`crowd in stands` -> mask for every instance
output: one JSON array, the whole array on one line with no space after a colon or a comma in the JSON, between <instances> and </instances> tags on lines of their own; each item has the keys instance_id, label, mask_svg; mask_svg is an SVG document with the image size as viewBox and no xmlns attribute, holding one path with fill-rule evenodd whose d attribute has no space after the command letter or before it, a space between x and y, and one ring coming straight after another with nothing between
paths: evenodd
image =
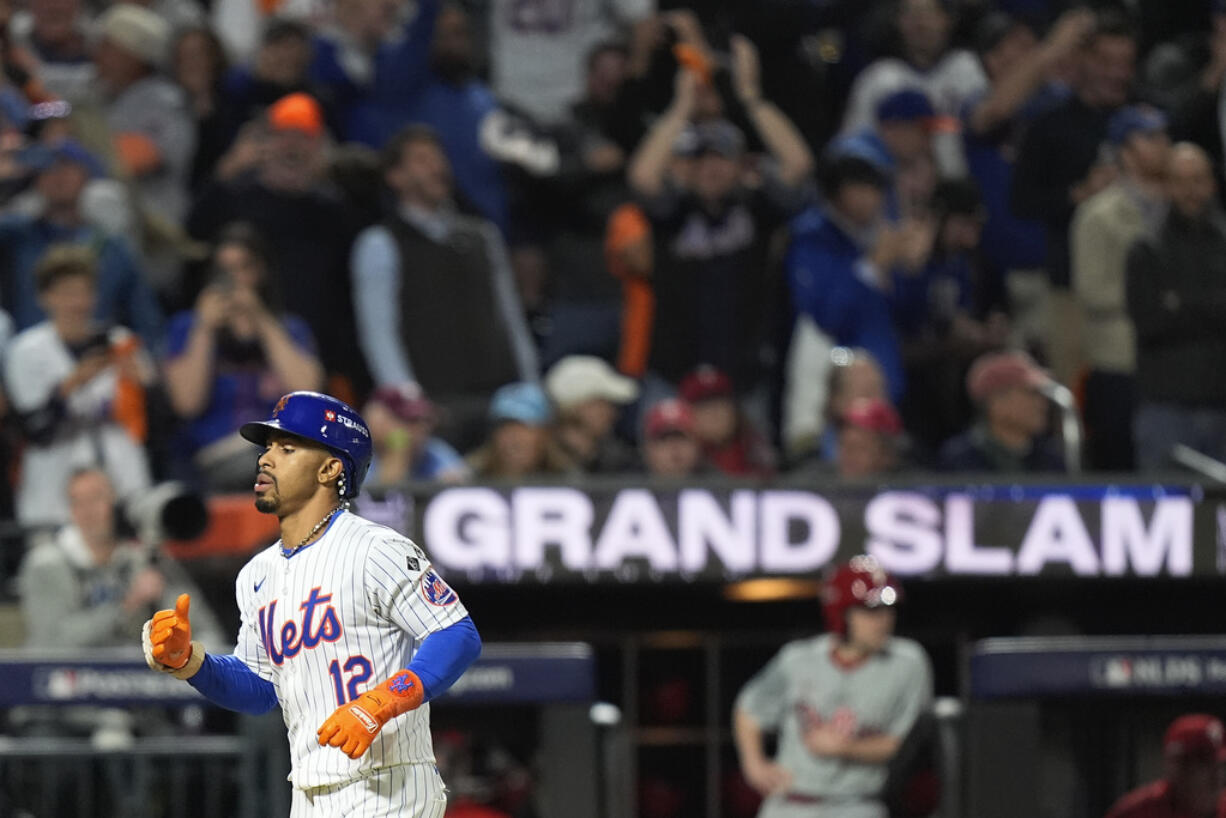
<instances>
[{"instance_id":1,"label":"crowd in stands","mask_svg":"<svg viewBox=\"0 0 1226 818\"><path fill-rule=\"evenodd\" d=\"M247 490L256 458L235 431L293 389L322 389L364 409L376 438L370 485L599 474L877 477L912 470L1017 472L1164 469L1177 443L1226 460L1226 225L1220 203L1226 64L1226 2L1073 5L1059 0L758 1L678 6L665 0L331 0L6 0L0 6L0 354L3 358L1 515L31 526L66 524L68 479L86 466L100 469L120 497L173 477L218 493ZM1061 445L1057 391L1071 393L1085 430L1083 458Z\"/></svg>"}]
</instances>

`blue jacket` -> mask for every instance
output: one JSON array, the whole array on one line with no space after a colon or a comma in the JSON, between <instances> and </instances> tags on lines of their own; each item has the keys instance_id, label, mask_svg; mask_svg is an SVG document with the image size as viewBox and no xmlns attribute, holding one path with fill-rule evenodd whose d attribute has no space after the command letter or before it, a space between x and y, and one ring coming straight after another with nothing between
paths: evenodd
<instances>
[{"instance_id":1,"label":"blue jacket","mask_svg":"<svg viewBox=\"0 0 1226 818\"><path fill-rule=\"evenodd\" d=\"M904 390L904 376L898 338L892 320L890 298L867 280L869 273L862 249L819 208L811 208L793 220L790 244L785 261L785 268L795 316L807 315L839 345L864 348L874 356L884 371L892 399L897 403Z\"/></svg>"},{"instance_id":2,"label":"blue jacket","mask_svg":"<svg viewBox=\"0 0 1226 818\"><path fill-rule=\"evenodd\" d=\"M98 264L96 318L104 323L124 325L140 335L147 347L152 348L160 339L163 317L156 295L144 276L135 255L122 239L104 233L92 226L65 228L46 221L16 214L0 217L0 269L4 270L0 294L19 332L47 319L38 301L34 272L40 258L55 244L76 244L89 246L95 251Z\"/></svg>"}]
</instances>

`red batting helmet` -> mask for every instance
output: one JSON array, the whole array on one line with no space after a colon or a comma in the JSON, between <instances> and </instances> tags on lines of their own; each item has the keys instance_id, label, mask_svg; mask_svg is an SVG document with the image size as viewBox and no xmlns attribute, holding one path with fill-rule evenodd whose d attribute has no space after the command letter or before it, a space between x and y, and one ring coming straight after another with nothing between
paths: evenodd
<instances>
[{"instance_id":1,"label":"red batting helmet","mask_svg":"<svg viewBox=\"0 0 1226 818\"><path fill-rule=\"evenodd\" d=\"M825 581L822 594L823 611L828 631L841 636L846 634L846 611L853 607L875 608L893 606L902 600L902 590L896 579L887 573L876 559L870 556L861 555L838 567Z\"/></svg>"}]
</instances>

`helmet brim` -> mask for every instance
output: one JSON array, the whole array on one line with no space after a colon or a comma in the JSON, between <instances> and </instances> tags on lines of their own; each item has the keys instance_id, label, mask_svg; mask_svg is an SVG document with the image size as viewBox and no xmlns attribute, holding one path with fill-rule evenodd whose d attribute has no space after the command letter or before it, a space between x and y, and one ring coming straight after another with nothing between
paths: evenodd
<instances>
[{"instance_id":1,"label":"helmet brim","mask_svg":"<svg viewBox=\"0 0 1226 818\"><path fill-rule=\"evenodd\" d=\"M269 421L253 422L244 423L240 426L239 433L246 440L260 446L265 446L270 435L274 432L285 432L278 420L274 419Z\"/></svg>"}]
</instances>

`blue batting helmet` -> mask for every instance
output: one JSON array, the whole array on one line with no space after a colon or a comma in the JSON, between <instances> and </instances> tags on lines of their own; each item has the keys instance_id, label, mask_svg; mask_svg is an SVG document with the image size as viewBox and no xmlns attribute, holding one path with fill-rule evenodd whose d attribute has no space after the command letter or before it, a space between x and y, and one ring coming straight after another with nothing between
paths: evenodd
<instances>
[{"instance_id":1,"label":"blue batting helmet","mask_svg":"<svg viewBox=\"0 0 1226 818\"><path fill-rule=\"evenodd\" d=\"M345 403L331 396L311 391L296 391L283 396L277 403L269 420L242 424L239 431L243 438L263 447L272 432L285 432L321 444L343 461L344 467L340 489L341 497L348 499L356 496L365 477L372 457L372 441L368 426L358 413Z\"/></svg>"}]
</instances>

